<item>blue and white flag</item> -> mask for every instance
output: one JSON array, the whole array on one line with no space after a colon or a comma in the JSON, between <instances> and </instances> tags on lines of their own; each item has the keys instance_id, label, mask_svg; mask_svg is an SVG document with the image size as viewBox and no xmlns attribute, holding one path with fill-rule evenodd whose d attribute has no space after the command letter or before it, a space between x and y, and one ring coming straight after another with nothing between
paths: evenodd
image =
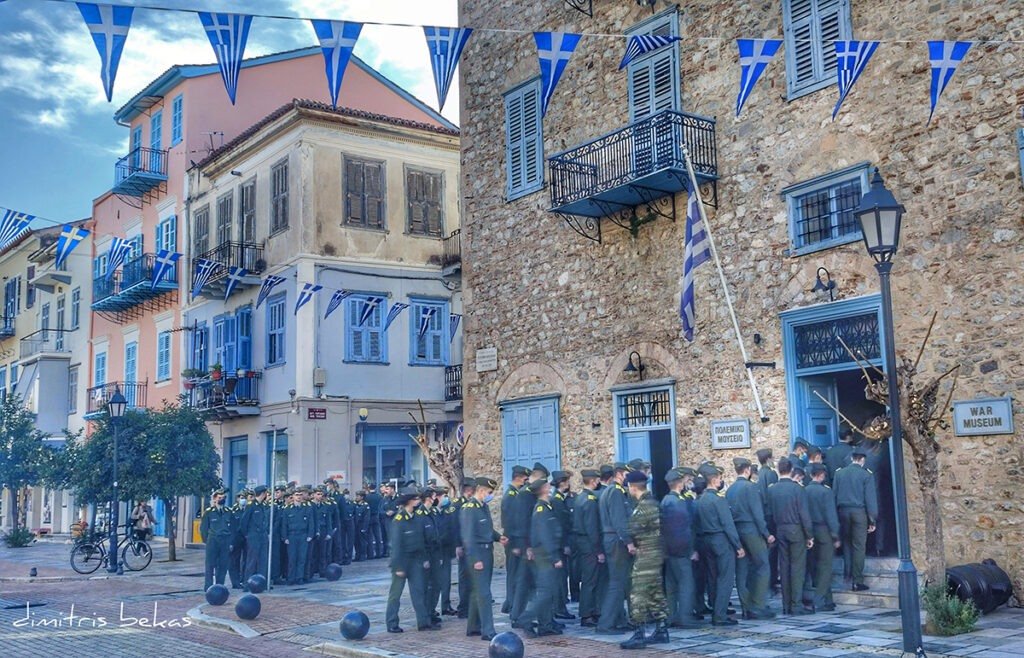
<instances>
[{"instance_id":1,"label":"blue and white flag","mask_svg":"<svg viewBox=\"0 0 1024 658\"><path fill-rule=\"evenodd\" d=\"M312 25L319 42L325 61L325 70L332 100L332 107L336 109L340 89L344 73L362 28L363 24L356 22L321 20L311 20Z\"/></svg>"},{"instance_id":2,"label":"blue and white flag","mask_svg":"<svg viewBox=\"0 0 1024 658\"><path fill-rule=\"evenodd\" d=\"M215 54L226 89L232 104L235 104L237 85L247 39L252 20L252 16L238 14L198 12L199 16Z\"/></svg>"},{"instance_id":3,"label":"blue and white flag","mask_svg":"<svg viewBox=\"0 0 1024 658\"><path fill-rule=\"evenodd\" d=\"M450 342L454 341L462 316L461 314L451 314L449 318L449 324Z\"/></svg>"},{"instance_id":4,"label":"blue and white flag","mask_svg":"<svg viewBox=\"0 0 1024 658\"><path fill-rule=\"evenodd\" d=\"M398 302L391 306L386 319L384 327L384 332L388 329L390 325L400 314L404 310L410 305ZM362 324L361 320L360 324Z\"/></svg>"},{"instance_id":5,"label":"blue and white flag","mask_svg":"<svg viewBox=\"0 0 1024 658\"><path fill-rule=\"evenodd\" d=\"M439 110L443 108L457 64L466 43L472 32L472 28L457 28L424 26L424 30L430 55L430 59L439 103Z\"/></svg>"},{"instance_id":6,"label":"blue and white flag","mask_svg":"<svg viewBox=\"0 0 1024 658\"><path fill-rule=\"evenodd\" d=\"M931 102L931 108L928 121L929 126L939 98L970 47L972 42L944 41L928 41L932 75L930 92Z\"/></svg>"},{"instance_id":7,"label":"blue and white flag","mask_svg":"<svg viewBox=\"0 0 1024 658\"><path fill-rule=\"evenodd\" d=\"M192 296L193 300L198 295L205 286L211 276L220 266L218 262L201 258L196 260L194 278L193 277Z\"/></svg>"},{"instance_id":8,"label":"blue and white flag","mask_svg":"<svg viewBox=\"0 0 1024 658\"><path fill-rule=\"evenodd\" d=\"M77 2L76 3L91 34L92 38L101 58L101 80L109 103L111 101L114 83L120 59L130 26L134 8L130 7Z\"/></svg>"},{"instance_id":9,"label":"blue and white flag","mask_svg":"<svg viewBox=\"0 0 1024 658\"><path fill-rule=\"evenodd\" d=\"M422 337L427 331L429 327L431 319L435 316L438 308L428 306L422 308L421 313L419 332L419 336Z\"/></svg>"},{"instance_id":10,"label":"blue and white flag","mask_svg":"<svg viewBox=\"0 0 1024 658\"><path fill-rule=\"evenodd\" d=\"M299 309L311 300L316 292L322 289L323 286L305 283L301 291L299 292L294 310L294 314L297 315Z\"/></svg>"},{"instance_id":11,"label":"blue and white flag","mask_svg":"<svg viewBox=\"0 0 1024 658\"><path fill-rule=\"evenodd\" d=\"M340 307L344 299L352 295L352 292L347 290L339 290L334 292L328 304L324 317L325 320L333 311Z\"/></svg>"},{"instance_id":12,"label":"blue and white flag","mask_svg":"<svg viewBox=\"0 0 1024 658\"><path fill-rule=\"evenodd\" d=\"M840 96L833 113L833 121L835 118L841 105L847 96L853 85L857 81L880 42L876 41L835 41L835 50L838 67L838 81Z\"/></svg>"},{"instance_id":13,"label":"blue and white flag","mask_svg":"<svg viewBox=\"0 0 1024 658\"><path fill-rule=\"evenodd\" d=\"M681 37L675 36L641 35L637 35L630 37L626 49L618 70L621 70L627 66L633 61L639 57L676 41L681 41Z\"/></svg>"},{"instance_id":14,"label":"blue and white flag","mask_svg":"<svg viewBox=\"0 0 1024 658\"><path fill-rule=\"evenodd\" d=\"M83 241L89 234L88 230L84 228L74 226L70 224L65 224L58 239L55 258L55 269L60 270L64 262L77 245Z\"/></svg>"},{"instance_id":15,"label":"blue and white flag","mask_svg":"<svg viewBox=\"0 0 1024 658\"><path fill-rule=\"evenodd\" d=\"M157 286L173 269L182 255L163 248L156 254L152 279L151 291L155 291Z\"/></svg>"},{"instance_id":16,"label":"blue and white flag","mask_svg":"<svg viewBox=\"0 0 1024 658\"><path fill-rule=\"evenodd\" d=\"M741 74L741 84L737 101L736 116L739 117L742 108L764 70L772 58L776 54L783 42L779 40L751 39L737 39L740 56Z\"/></svg>"},{"instance_id":17,"label":"blue and white flag","mask_svg":"<svg viewBox=\"0 0 1024 658\"><path fill-rule=\"evenodd\" d=\"M686 219L684 258L684 273L682 283L682 289L680 315L682 319L685 339L692 342L695 323L695 307L693 270L711 257L696 194L690 184L688 184L688 201Z\"/></svg>"},{"instance_id":18,"label":"blue and white flag","mask_svg":"<svg viewBox=\"0 0 1024 658\"><path fill-rule=\"evenodd\" d=\"M108 280L116 269L121 266L132 249L132 241L114 237L109 253L107 265L106 277Z\"/></svg>"},{"instance_id":19,"label":"blue and white flag","mask_svg":"<svg viewBox=\"0 0 1024 658\"><path fill-rule=\"evenodd\" d=\"M546 110L555 88L570 58L580 39L580 34L557 32L534 32L535 39L540 65L542 81L542 116L546 114Z\"/></svg>"},{"instance_id":20,"label":"blue and white flag","mask_svg":"<svg viewBox=\"0 0 1024 658\"><path fill-rule=\"evenodd\" d=\"M377 297L371 297L364 300L359 319L358 326L363 326L368 319L375 311L378 306L383 300Z\"/></svg>"},{"instance_id":21,"label":"blue and white flag","mask_svg":"<svg viewBox=\"0 0 1024 658\"><path fill-rule=\"evenodd\" d=\"M231 266L228 273L224 299L226 302L238 285L248 273L247 269L240 267Z\"/></svg>"},{"instance_id":22,"label":"blue and white flag","mask_svg":"<svg viewBox=\"0 0 1024 658\"><path fill-rule=\"evenodd\" d=\"M35 217L27 214L8 209L3 209L4 211L2 219L0 219L0 249L4 248L24 231Z\"/></svg>"},{"instance_id":23,"label":"blue and white flag","mask_svg":"<svg viewBox=\"0 0 1024 658\"><path fill-rule=\"evenodd\" d=\"M283 277L268 275L263 281L257 298L256 309L258 309L261 305L269 296L274 288L285 281Z\"/></svg>"}]
</instances>

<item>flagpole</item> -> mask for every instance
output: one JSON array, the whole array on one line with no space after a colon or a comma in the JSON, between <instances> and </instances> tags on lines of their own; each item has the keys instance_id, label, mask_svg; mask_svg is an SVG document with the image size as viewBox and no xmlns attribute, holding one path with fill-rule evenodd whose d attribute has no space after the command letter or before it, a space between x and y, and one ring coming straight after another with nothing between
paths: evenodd
<instances>
[{"instance_id":1,"label":"flagpole","mask_svg":"<svg viewBox=\"0 0 1024 658\"><path fill-rule=\"evenodd\" d=\"M700 189L694 173L687 145L683 141L681 145L688 174L693 192L697 198L697 204L706 235L709 243L711 254L715 263L741 354L761 422L763 423L769 421L764 413L756 384L734 310L728 287L720 261L700 193Z\"/></svg>"}]
</instances>

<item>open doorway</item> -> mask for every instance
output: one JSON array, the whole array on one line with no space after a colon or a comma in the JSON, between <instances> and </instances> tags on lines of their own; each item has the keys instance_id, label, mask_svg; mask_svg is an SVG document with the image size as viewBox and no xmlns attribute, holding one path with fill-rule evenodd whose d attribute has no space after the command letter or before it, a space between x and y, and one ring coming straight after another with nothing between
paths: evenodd
<instances>
[{"instance_id":1,"label":"open doorway","mask_svg":"<svg viewBox=\"0 0 1024 658\"><path fill-rule=\"evenodd\" d=\"M633 390L616 394L616 411L619 439L617 450L618 459L625 462L638 458L651 464L651 491L658 500L669 491L664 478L665 473L676 465L676 448L674 432L674 399L671 387L659 387L646 390Z\"/></svg>"}]
</instances>

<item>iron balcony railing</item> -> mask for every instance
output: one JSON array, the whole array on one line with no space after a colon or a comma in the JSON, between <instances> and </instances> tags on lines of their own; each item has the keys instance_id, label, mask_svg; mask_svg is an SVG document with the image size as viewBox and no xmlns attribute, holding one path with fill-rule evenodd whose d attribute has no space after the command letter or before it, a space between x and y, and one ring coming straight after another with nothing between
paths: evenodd
<instances>
[{"instance_id":1,"label":"iron balcony railing","mask_svg":"<svg viewBox=\"0 0 1024 658\"><path fill-rule=\"evenodd\" d=\"M226 375L216 381L209 376L188 380L192 387L189 393L189 404L200 411L213 411L228 407L247 406L258 407L260 403L260 384L262 377L261 371L247 371L244 376L234 375Z\"/></svg>"},{"instance_id":2,"label":"iron balcony railing","mask_svg":"<svg viewBox=\"0 0 1024 658\"><path fill-rule=\"evenodd\" d=\"M113 395L116 387L127 401L129 409L146 408L146 402L147 382L121 382L112 382L92 387L87 390L88 398L86 416L94 416L105 412L107 403Z\"/></svg>"},{"instance_id":3,"label":"iron balcony railing","mask_svg":"<svg viewBox=\"0 0 1024 658\"><path fill-rule=\"evenodd\" d=\"M447 268L461 264L462 257L461 250L461 229L456 229L447 237L443 239L442 267Z\"/></svg>"},{"instance_id":4,"label":"iron balcony railing","mask_svg":"<svg viewBox=\"0 0 1024 658\"><path fill-rule=\"evenodd\" d=\"M167 171L167 151L141 147L137 147L127 155L118 160L115 167L115 187L135 175L166 177Z\"/></svg>"},{"instance_id":5,"label":"iron balcony railing","mask_svg":"<svg viewBox=\"0 0 1024 658\"><path fill-rule=\"evenodd\" d=\"M15 318L7 316L0 316L0 338L5 338L14 336L16 332L15 323Z\"/></svg>"},{"instance_id":6,"label":"iron balcony railing","mask_svg":"<svg viewBox=\"0 0 1024 658\"><path fill-rule=\"evenodd\" d=\"M69 331L65 329L41 329L22 338L20 342L20 358L23 360L42 352L59 353L71 352L67 345L67 335Z\"/></svg>"},{"instance_id":7,"label":"iron balcony railing","mask_svg":"<svg viewBox=\"0 0 1024 658\"><path fill-rule=\"evenodd\" d=\"M665 110L561 153L549 157L552 210L557 210L578 201L591 198L616 188L625 187L657 172L667 170L686 171L682 145L687 144L697 179L717 179L717 158L714 120L673 110Z\"/></svg>"},{"instance_id":8,"label":"iron balcony railing","mask_svg":"<svg viewBox=\"0 0 1024 658\"><path fill-rule=\"evenodd\" d=\"M214 248L192 259L192 271L195 272L198 260L203 259L219 263L220 267L215 270L208 281L212 282L227 276L231 267L242 267L251 275L261 274L267 266L263 256L264 245L251 242L244 242L226 241Z\"/></svg>"},{"instance_id":9,"label":"iron balcony railing","mask_svg":"<svg viewBox=\"0 0 1024 658\"><path fill-rule=\"evenodd\" d=\"M462 375L463 369L463 364L458 364L445 367L445 383L444 387L445 401L455 401L463 399Z\"/></svg>"},{"instance_id":10,"label":"iron balcony railing","mask_svg":"<svg viewBox=\"0 0 1024 658\"><path fill-rule=\"evenodd\" d=\"M93 304L109 297L120 294L139 285L151 285L155 266L155 255L151 253L146 253L124 264L121 270L113 273L109 278L105 275L95 278L93 284ZM177 266L173 265L161 279L159 283L177 283Z\"/></svg>"}]
</instances>

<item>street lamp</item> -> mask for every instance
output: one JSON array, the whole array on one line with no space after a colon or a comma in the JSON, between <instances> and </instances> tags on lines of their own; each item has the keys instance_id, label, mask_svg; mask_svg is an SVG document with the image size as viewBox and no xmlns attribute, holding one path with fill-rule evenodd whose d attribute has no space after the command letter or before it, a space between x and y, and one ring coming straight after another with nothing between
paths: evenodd
<instances>
[{"instance_id":1,"label":"street lamp","mask_svg":"<svg viewBox=\"0 0 1024 658\"><path fill-rule=\"evenodd\" d=\"M115 383L115 390L108 402L108 412L113 432L113 500L109 534L109 542L110 556L108 569L110 573L118 573L118 534L117 530L119 510L118 485L118 458L117 449L119 425L127 406L127 400L120 392L119 388Z\"/></svg>"},{"instance_id":2,"label":"street lamp","mask_svg":"<svg viewBox=\"0 0 1024 658\"><path fill-rule=\"evenodd\" d=\"M875 266L879 274L882 299L882 329L884 333L885 361L891 421L890 457L893 475L899 562L898 573L898 586L901 615L904 652L923 656L917 574L911 556L901 420L897 377L890 278L893 257L897 251L902 217L905 209L885 186L877 168L872 171L871 187L854 213L861 224L864 242L868 252L876 261Z\"/></svg>"}]
</instances>

